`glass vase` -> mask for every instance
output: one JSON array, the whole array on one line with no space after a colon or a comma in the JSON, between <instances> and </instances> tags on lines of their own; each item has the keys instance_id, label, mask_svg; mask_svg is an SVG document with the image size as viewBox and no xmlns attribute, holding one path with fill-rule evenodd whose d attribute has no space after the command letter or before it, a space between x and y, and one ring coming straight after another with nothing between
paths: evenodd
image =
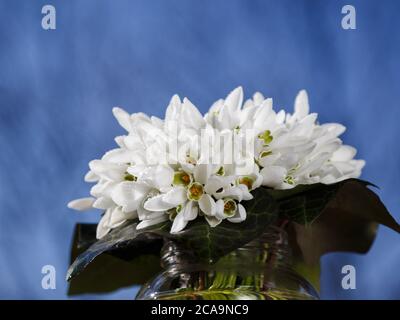
<instances>
[{"instance_id":1,"label":"glass vase","mask_svg":"<svg viewBox=\"0 0 400 320\"><path fill-rule=\"evenodd\" d=\"M213 264L202 263L197 260L191 251L182 249L178 244L170 241L165 243L161 252L161 260L164 271L143 286L137 295L135 299L176 300L241 300L245 299L258 300L302 300L319 299L318 294L309 282L291 268L291 255L286 232L281 228L271 225L261 237L228 254L220 259L217 263Z\"/></svg>"}]
</instances>

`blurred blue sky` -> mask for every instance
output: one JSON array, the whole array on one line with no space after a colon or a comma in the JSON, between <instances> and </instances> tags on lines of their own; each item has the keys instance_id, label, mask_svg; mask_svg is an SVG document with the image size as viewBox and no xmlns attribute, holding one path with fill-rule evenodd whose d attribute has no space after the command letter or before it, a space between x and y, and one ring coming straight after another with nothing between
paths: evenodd
<instances>
[{"instance_id":1,"label":"blurred blue sky","mask_svg":"<svg viewBox=\"0 0 400 320\"><path fill-rule=\"evenodd\" d=\"M90 187L82 181L89 161L100 156L114 145L113 137L124 132L112 117L111 108L119 104L131 112L141 111L161 117L170 98L174 93L189 97L204 112L213 101L224 96L236 86L243 85L247 97L257 90L274 98L275 106L290 110L297 91L303 88L308 89L312 111L320 113L320 122L339 122L349 127L343 139L358 148L360 157L368 161L362 177L380 186L379 194L396 219L400 221L400 201L398 187L400 179L399 123L400 79L400 3L396 1L311 1L265 1L123 0L47 1L0 0L0 298L66 299L65 273L69 262L69 248L75 222L97 221L99 213L79 214L65 208L68 200L87 195ZM323 258L322 299L400 299L400 244L398 235L382 226L370 252L366 255L334 253ZM341 267L345 264L354 264L357 271L357 289L344 291L341 287ZM55 5L57 12L57 29L45 31L41 27L41 7L46 4ZM341 25L341 7L349 3L355 6L357 14L357 30L342 30ZM41 267L48 264L55 265L57 272L57 290L41 289ZM133 298L137 288L128 288L111 295L87 296L83 298Z\"/></svg>"}]
</instances>

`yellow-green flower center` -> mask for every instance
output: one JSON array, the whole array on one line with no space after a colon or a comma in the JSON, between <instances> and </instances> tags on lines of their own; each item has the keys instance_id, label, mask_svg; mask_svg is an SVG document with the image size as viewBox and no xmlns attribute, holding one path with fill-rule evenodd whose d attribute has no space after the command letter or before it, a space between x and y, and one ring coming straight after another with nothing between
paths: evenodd
<instances>
[{"instance_id":1,"label":"yellow-green flower center","mask_svg":"<svg viewBox=\"0 0 400 320\"><path fill-rule=\"evenodd\" d=\"M200 199L203 194L204 193L202 184L195 182L188 187L188 189L187 196L189 200L193 200L196 201L200 200Z\"/></svg>"},{"instance_id":2,"label":"yellow-green flower center","mask_svg":"<svg viewBox=\"0 0 400 320\"><path fill-rule=\"evenodd\" d=\"M239 177L238 183L241 184L246 185L248 189L248 190L252 190L253 185L254 181L251 177L245 176L240 178Z\"/></svg>"},{"instance_id":3,"label":"yellow-green flower center","mask_svg":"<svg viewBox=\"0 0 400 320\"><path fill-rule=\"evenodd\" d=\"M190 175L183 171L179 171L174 174L173 184L176 185L182 185L186 186L190 184L191 180L191 179Z\"/></svg>"},{"instance_id":4,"label":"yellow-green flower center","mask_svg":"<svg viewBox=\"0 0 400 320\"><path fill-rule=\"evenodd\" d=\"M224 199L224 214L228 216L229 217L233 216L236 212L237 208L236 202L234 200L230 199L226 199L225 201Z\"/></svg>"}]
</instances>

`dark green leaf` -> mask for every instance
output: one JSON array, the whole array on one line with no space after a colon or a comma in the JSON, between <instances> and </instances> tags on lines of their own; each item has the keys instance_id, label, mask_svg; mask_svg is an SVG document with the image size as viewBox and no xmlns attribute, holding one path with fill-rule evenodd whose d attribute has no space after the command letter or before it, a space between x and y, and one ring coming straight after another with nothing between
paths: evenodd
<instances>
[{"instance_id":1,"label":"dark green leaf","mask_svg":"<svg viewBox=\"0 0 400 320\"><path fill-rule=\"evenodd\" d=\"M158 255L150 254L141 255L129 261L122 260L114 256L107 254L102 254L96 258L93 262L88 265L82 273L70 280L69 284L68 295L75 295L91 293L105 293L114 291L124 287L132 287L135 285L141 285L150 279L161 271L160 263L160 259ZM135 297L132 294L132 299Z\"/></svg>"},{"instance_id":2,"label":"dark green leaf","mask_svg":"<svg viewBox=\"0 0 400 320\"><path fill-rule=\"evenodd\" d=\"M67 273L67 280L71 279L77 275L90 264L84 275L86 279L79 277L79 281L84 284L90 284L90 279L101 278L107 278L102 276L106 272L110 272L109 277L115 280L115 277L121 277L121 281L128 284L141 284L159 270L159 254L162 243L162 234L169 229L169 222L155 226L150 230L148 229L136 230L136 223L130 222L122 226L112 230L109 234L93 243L85 252L82 243L89 243L90 241L87 236L83 237L78 234L82 226L77 227L72 253L72 259L74 260ZM106 289L101 291L110 291L113 286L105 284ZM86 291L82 289L74 289L73 292L82 291ZM157 259L157 263L154 266L154 255ZM70 287L80 287L76 283ZM95 286L99 286L101 281L96 282ZM149 260L153 261L153 264L149 264ZM91 262L96 258L95 264ZM85 230L91 229L86 226ZM103 253L108 253L108 255L103 255ZM96 291L100 291L97 287Z\"/></svg>"},{"instance_id":3,"label":"dark green leaf","mask_svg":"<svg viewBox=\"0 0 400 320\"><path fill-rule=\"evenodd\" d=\"M177 241L188 249L191 249L200 260L211 262L216 262L219 258L249 242L262 234L268 225L272 223L277 219L278 207L276 202L268 192L263 188L257 188L253 193L254 198L249 201L242 202L246 209L247 213L247 217L245 221L240 223L233 223L224 221L214 228L209 226L205 219L197 219L180 232L173 235L168 235L168 237Z\"/></svg>"},{"instance_id":4,"label":"dark green leaf","mask_svg":"<svg viewBox=\"0 0 400 320\"><path fill-rule=\"evenodd\" d=\"M335 195L337 191L342 185L342 183L327 185L317 183L319 184L305 185L300 185L293 189L281 191L286 197L279 199L279 213L281 217L286 217L291 221L301 224L307 225L312 223L321 213L328 203Z\"/></svg>"},{"instance_id":5,"label":"dark green leaf","mask_svg":"<svg viewBox=\"0 0 400 320\"><path fill-rule=\"evenodd\" d=\"M318 263L320 256L327 252L340 251L347 251L363 253L368 251L375 237L378 224L382 224L400 233L400 226L389 213L377 195L367 187L368 183L355 179L351 179L330 185L315 184L290 197L281 198L280 204L281 214L287 217L293 222L291 230L292 246L298 255L308 264Z\"/></svg>"},{"instance_id":6,"label":"dark green leaf","mask_svg":"<svg viewBox=\"0 0 400 320\"><path fill-rule=\"evenodd\" d=\"M80 250L85 250L91 245L95 242L97 241L96 236L96 234L97 224L88 224L84 223L82 224L77 224L75 228L74 239L73 248L82 249Z\"/></svg>"}]
</instances>

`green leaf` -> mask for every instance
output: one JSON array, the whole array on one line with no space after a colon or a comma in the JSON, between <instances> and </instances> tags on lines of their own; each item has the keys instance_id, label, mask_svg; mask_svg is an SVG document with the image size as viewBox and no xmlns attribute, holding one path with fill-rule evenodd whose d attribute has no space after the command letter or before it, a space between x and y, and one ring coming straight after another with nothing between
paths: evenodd
<instances>
[{"instance_id":1,"label":"green leaf","mask_svg":"<svg viewBox=\"0 0 400 320\"><path fill-rule=\"evenodd\" d=\"M122 226L113 230L107 235L101 239L96 241L90 234L91 231L93 235L93 226L83 225L78 225L75 232L74 241L71 260L74 261L68 270L67 275L67 280L70 280L83 271L87 267L84 273L71 282L69 293L74 294L92 292L102 292L111 291L123 286L143 283L160 271L159 254L162 244L162 235L166 230L169 231L169 222L153 226L152 230L146 229L136 230L136 223L132 222L128 222ZM113 279L108 282L108 278Z\"/></svg>"},{"instance_id":2,"label":"green leaf","mask_svg":"<svg viewBox=\"0 0 400 320\"><path fill-rule=\"evenodd\" d=\"M318 183L307 185L299 185L292 189L284 190L274 190L268 189L269 194L277 200L279 204L279 216L289 218L289 220L300 224L309 225L321 214L330 201L334 199L343 186L352 182L364 186L373 185L368 182L356 179L349 179L333 184L326 184Z\"/></svg>"},{"instance_id":3,"label":"green leaf","mask_svg":"<svg viewBox=\"0 0 400 320\"><path fill-rule=\"evenodd\" d=\"M329 202L335 195L344 182L334 184L326 185L320 183L309 185L300 185L292 189L286 190L274 191L274 194L281 198L277 198L279 205L279 213L281 217L289 218L289 220L297 223L307 225L312 223L322 212Z\"/></svg>"},{"instance_id":4,"label":"green leaf","mask_svg":"<svg viewBox=\"0 0 400 320\"><path fill-rule=\"evenodd\" d=\"M154 254L143 254L129 261L123 260L108 254L102 254L86 267L84 271L69 282L68 295L77 295L91 293L105 293L114 291L124 287L130 287L143 284L161 271L159 256ZM132 293L132 299L134 298Z\"/></svg>"},{"instance_id":5,"label":"green leaf","mask_svg":"<svg viewBox=\"0 0 400 320\"><path fill-rule=\"evenodd\" d=\"M363 253L367 252L372 244L375 237L378 224L382 224L400 233L400 226L389 213L377 195L368 188L369 183L355 179L349 179L330 185L317 184L306 186L299 186L291 190L279 192L280 215L289 219L292 223L290 230L292 240L292 247L297 255L306 263L311 265L319 262L320 256L328 252L339 251L347 251ZM274 190L276 199L278 192Z\"/></svg>"},{"instance_id":6,"label":"green leaf","mask_svg":"<svg viewBox=\"0 0 400 320\"><path fill-rule=\"evenodd\" d=\"M168 238L178 241L179 244L192 251L200 260L212 263L216 262L219 258L260 236L265 230L268 225L276 221L278 214L278 207L276 202L265 188L258 188L252 192L254 199L242 203L246 209L247 215L246 220L240 223L232 223L228 221L224 221L216 227L211 227L205 219L197 219L189 224L185 229L176 234L169 234Z\"/></svg>"}]
</instances>

